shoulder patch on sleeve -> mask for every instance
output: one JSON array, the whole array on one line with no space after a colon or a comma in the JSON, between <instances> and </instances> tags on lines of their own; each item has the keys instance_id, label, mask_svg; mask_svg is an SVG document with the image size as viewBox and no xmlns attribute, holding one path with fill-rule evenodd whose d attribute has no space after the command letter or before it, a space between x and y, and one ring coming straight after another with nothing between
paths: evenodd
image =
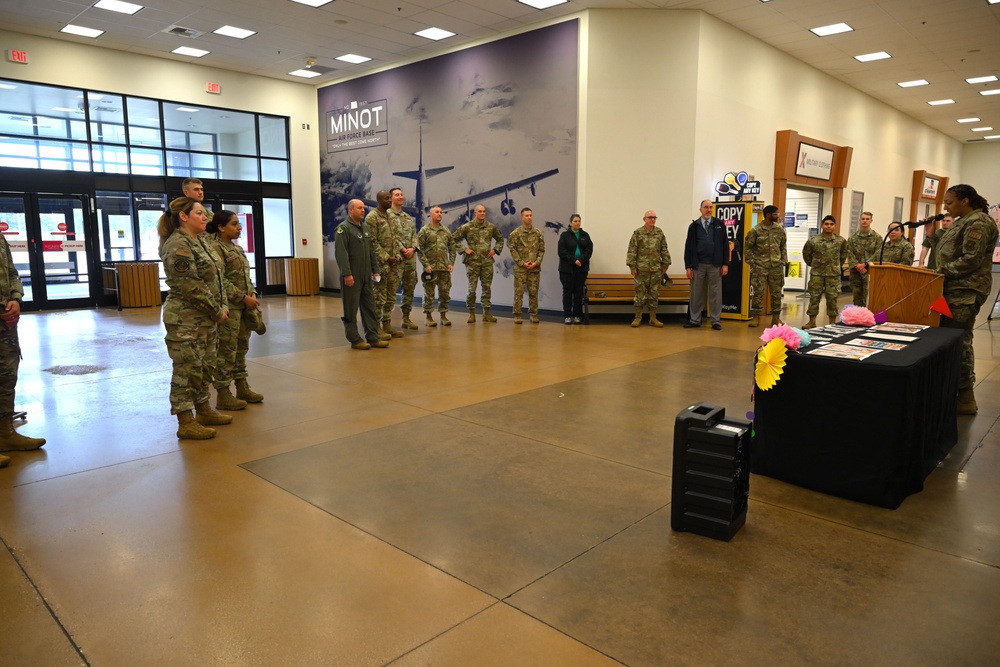
<instances>
[{"instance_id":1,"label":"shoulder patch on sleeve","mask_svg":"<svg viewBox=\"0 0 1000 667\"><path fill-rule=\"evenodd\" d=\"M337 234L343 234L344 232L344 231L343 227L338 227L336 231Z\"/></svg>"},{"instance_id":2,"label":"shoulder patch on sleeve","mask_svg":"<svg viewBox=\"0 0 1000 667\"><path fill-rule=\"evenodd\" d=\"M985 237L982 232L977 230L971 230L967 233L967 237L973 240L977 241L981 240Z\"/></svg>"},{"instance_id":3,"label":"shoulder patch on sleeve","mask_svg":"<svg viewBox=\"0 0 1000 667\"><path fill-rule=\"evenodd\" d=\"M176 276L183 277L191 273L192 267L192 263L188 258L180 256L176 256L173 262L173 271Z\"/></svg>"},{"instance_id":4,"label":"shoulder patch on sleeve","mask_svg":"<svg viewBox=\"0 0 1000 667\"><path fill-rule=\"evenodd\" d=\"M179 247L174 250L174 254L181 257L191 258L193 256L189 248Z\"/></svg>"}]
</instances>

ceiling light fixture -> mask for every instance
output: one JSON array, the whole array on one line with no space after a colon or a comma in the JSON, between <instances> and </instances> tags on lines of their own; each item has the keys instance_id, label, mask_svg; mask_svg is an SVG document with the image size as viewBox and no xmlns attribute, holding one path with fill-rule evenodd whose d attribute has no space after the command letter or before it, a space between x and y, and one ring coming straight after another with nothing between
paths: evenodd
<instances>
[{"instance_id":1,"label":"ceiling light fixture","mask_svg":"<svg viewBox=\"0 0 1000 667\"><path fill-rule=\"evenodd\" d=\"M988 136L984 136L983 139L1000 139L1000 135L986 135Z\"/></svg>"},{"instance_id":2,"label":"ceiling light fixture","mask_svg":"<svg viewBox=\"0 0 1000 667\"><path fill-rule=\"evenodd\" d=\"M96 38L103 34L104 30L98 30L69 24L60 30L61 32L92 38Z\"/></svg>"},{"instance_id":3,"label":"ceiling light fixture","mask_svg":"<svg viewBox=\"0 0 1000 667\"><path fill-rule=\"evenodd\" d=\"M517 0L522 4L541 10L545 9L568 2L568 0Z\"/></svg>"},{"instance_id":4,"label":"ceiling light fixture","mask_svg":"<svg viewBox=\"0 0 1000 667\"><path fill-rule=\"evenodd\" d=\"M987 96L995 95L1000 94L1000 89L994 89L990 90L980 91L980 95Z\"/></svg>"},{"instance_id":5,"label":"ceiling light fixture","mask_svg":"<svg viewBox=\"0 0 1000 667\"><path fill-rule=\"evenodd\" d=\"M986 127L972 128L971 127L971 131L976 132L982 132L994 130L992 126L984 126Z\"/></svg>"},{"instance_id":6,"label":"ceiling light fixture","mask_svg":"<svg viewBox=\"0 0 1000 667\"><path fill-rule=\"evenodd\" d=\"M304 78L311 78L321 76L321 73L307 69L300 69L287 73L290 75L296 76Z\"/></svg>"},{"instance_id":7,"label":"ceiling light fixture","mask_svg":"<svg viewBox=\"0 0 1000 667\"><path fill-rule=\"evenodd\" d=\"M998 80L998 77L994 75L990 75L986 76L976 77L966 79L966 82L970 84L988 83L993 82Z\"/></svg>"},{"instance_id":8,"label":"ceiling light fixture","mask_svg":"<svg viewBox=\"0 0 1000 667\"><path fill-rule=\"evenodd\" d=\"M838 24L833 24L810 29L810 31L818 36L822 37L853 31L852 27L845 23L836 23Z\"/></svg>"},{"instance_id":9,"label":"ceiling light fixture","mask_svg":"<svg viewBox=\"0 0 1000 667\"><path fill-rule=\"evenodd\" d=\"M942 99L940 100L929 101L928 104L934 106L952 104L956 102L952 99Z\"/></svg>"},{"instance_id":10,"label":"ceiling light fixture","mask_svg":"<svg viewBox=\"0 0 1000 667\"><path fill-rule=\"evenodd\" d=\"M960 123L964 123L977 122L981 120L980 118L976 117L970 117L968 118L958 119L957 122Z\"/></svg>"},{"instance_id":11,"label":"ceiling light fixture","mask_svg":"<svg viewBox=\"0 0 1000 667\"><path fill-rule=\"evenodd\" d=\"M333 1L334 0L291 0L297 3L302 4L316 8L316 7L320 7Z\"/></svg>"},{"instance_id":12,"label":"ceiling light fixture","mask_svg":"<svg viewBox=\"0 0 1000 667\"><path fill-rule=\"evenodd\" d=\"M455 33L435 27L431 27L412 34L436 41L441 40L455 35Z\"/></svg>"},{"instance_id":13,"label":"ceiling light fixture","mask_svg":"<svg viewBox=\"0 0 1000 667\"><path fill-rule=\"evenodd\" d=\"M898 86L904 88L915 87L919 86L928 85L929 83L928 81L922 79L918 80L915 80L897 83Z\"/></svg>"},{"instance_id":14,"label":"ceiling light fixture","mask_svg":"<svg viewBox=\"0 0 1000 667\"><path fill-rule=\"evenodd\" d=\"M228 25L225 25L214 31L213 33L240 39L244 39L255 34L257 32Z\"/></svg>"},{"instance_id":15,"label":"ceiling light fixture","mask_svg":"<svg viewBox=\"0 0 1000 667\"><path fill-rule=\"evenodd\" d=\"M358 64L372 60L371 58L354 54L346 54L335 59L338 60L354 64Z\"/></svg>"},{"instance_id":16,"label":"ceiling light fixture","mask_svg":"<svg viewBox=\"0 0 1000 667\"><path fill-rule=\"evenodd\" d=\"M194 113L199 111L200 110L196 108L186 107L181 106L183 107L177 107L176 110L179 111L183 112Z\"/></svg>"},{"instance_id":17,"label":"ceiling light fixture","mask_svg":"<svg viewBox=\"0 0 1000 667\"><path fill-rule=\"evenodd\" d=\"M204 56L210 53L210 51L181 46L170 52L175 54L199 58Z\"/></svg>"},{"instance_id":18,"label":"ceiling light fixture","mask_svg":"<svg viewBox=\"0 0 1000 667\"><path fill-rule=\"evenodd\" d=\"M133 15L142 9L143 6L127 2L123 2L119 0L99 0L93 7L124 14Z\"/></svg>"},{"instance_id":19,"label":"ceiling light fixture","mask_svg":"<svg viewBox=\"0 0 1000 667\"><path fill-rule=\"evenodd\" d=\"M878 52L860 55L853 57L860 62L867 62L891 58L892 56L886 52L882 51L883 52Z\"/></svg>"}]
</instances>

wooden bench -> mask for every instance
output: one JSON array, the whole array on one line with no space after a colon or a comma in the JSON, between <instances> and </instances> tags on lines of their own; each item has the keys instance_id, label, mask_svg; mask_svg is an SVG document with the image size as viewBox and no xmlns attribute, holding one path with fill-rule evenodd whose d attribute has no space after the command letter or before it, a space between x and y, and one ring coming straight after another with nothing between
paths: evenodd
<instances>
[{"instance_id":1,"label":"wooden bench","mask_svg":"<svg viewBox=\"0 0 1000 667\"><path fill-rule=\"evenodd\" d=\"M629 274L589 274L585 286L584 311L584 318L588 323L590 319L590 305L634 305L635 294L633 277ZM658 304L688 305L690 298L691 280L684 274L668 274L672 282L670 286L660 286Z\"/></svg>"}]
</instances>

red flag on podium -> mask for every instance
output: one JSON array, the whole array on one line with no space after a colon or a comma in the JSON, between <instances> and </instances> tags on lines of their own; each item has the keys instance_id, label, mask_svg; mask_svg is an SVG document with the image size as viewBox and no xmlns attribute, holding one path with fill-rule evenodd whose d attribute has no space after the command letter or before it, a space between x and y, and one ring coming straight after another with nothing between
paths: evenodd
<instances>
[{"instance_id":1,"label":"red flag on podium","mask_svg":"<svg viewBox=\"0 0 1000 667\"><path fill-rule=\"evenodd\" d=\"M937 312L947 317L952 318L953 316L944 296L942 296L930 305L930 310Z\"/></svg>"}]
</instances>

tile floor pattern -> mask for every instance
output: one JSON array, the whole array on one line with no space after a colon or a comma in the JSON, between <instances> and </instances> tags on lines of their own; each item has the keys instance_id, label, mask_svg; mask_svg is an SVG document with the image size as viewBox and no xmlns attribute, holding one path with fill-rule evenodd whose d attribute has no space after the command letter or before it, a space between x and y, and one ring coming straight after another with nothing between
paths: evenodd
<instances>
[{"instance_id":1,"label":"tile floor pattern","mask_svg":"<svg viewBox=\"0 0 1000 667\"><path fill-rule=\"evenodd\" d=\"M387 350L353 351L343 338L339 298L321 297L265 298L268 335L251 340L250 380L266 401L241 412L209 442L177 442L166 398L170 370L157 309L71 311L25 315L19 326L24 352L17 403L30 414L23 432L49 438L43 451L15 454L0 477L0 665L993 665L1000 646L1000 351L1000 325L983 320L976 332L979 415L960 418L960 443L917 493L895 511L863 505L753 475L747 524L729 544L669 529L673 416L696 400L717 403L738 417L750 409L751 356L761 330L725 320L723 332L683 329L681 316L668 317L666 329L629 328L630 316L603 318L589 326L565 326L554 316L536 326L465 324L410 333ZM789 295L784 318L794 324L805 322L805 300Z\"/></svg>"}]
</instances>

